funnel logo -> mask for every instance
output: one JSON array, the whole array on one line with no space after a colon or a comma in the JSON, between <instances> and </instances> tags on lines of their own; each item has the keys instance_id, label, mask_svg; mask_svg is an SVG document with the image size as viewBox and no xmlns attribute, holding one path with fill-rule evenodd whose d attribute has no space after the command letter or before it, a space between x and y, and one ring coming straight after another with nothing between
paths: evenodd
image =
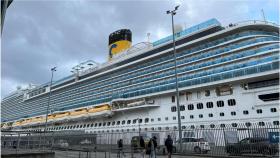
<instances>
[{"instance_id":1,"label":"funnel logo","mask_svg":"<svg viewBox=\"0 0 280 158\"><path fill-rule=\"evenodd\" d=\"M113 54L112 53L112 49L117 47L117 44L113 43L115 44L112 44L109 50L109 57L112 58Z\"/></svg>"}]
</instances>

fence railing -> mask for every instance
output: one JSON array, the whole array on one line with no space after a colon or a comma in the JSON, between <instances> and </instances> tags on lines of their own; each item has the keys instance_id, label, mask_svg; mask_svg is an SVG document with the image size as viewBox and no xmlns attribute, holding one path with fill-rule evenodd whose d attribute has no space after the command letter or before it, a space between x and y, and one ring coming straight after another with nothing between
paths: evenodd
<instances>
[{"instance_id":1,"label":"fence railing","mask_svg":"<svg viewBox=\"0 0 280 158\"><path fill-rule=\"evenodd\" d=\"M278 157L279 155L279 126L255 126L253 125L241 127L234 127L226 125L222 127L214 128L187 128L182 131L182 147L180 151L179 146L178 129L166 130L140 131L140 134L144 139L146 147L144 149L140 147L139 136L139 131L112 133L108 132L98 133L85 133L84 131L52 132L34 132L12 131L2 131L1 136L1 147L2 151L8 150L12 150L16 151L21 150L52 150L56 151L57 155L69 157L113 157L124 154L129 156L138 155L142 155L146 150L151 149L147 146L152 137L157 145L155 151L157 155L162 155L167 154L165 143L167 136L170 135L173 141L173 153L181 155L193 155L216 156L221 156L225 157L233 155L239 155L256 157L268 155ZM123 149L118 146L118 140L123 140Z\"/></svg>"}]
</instances>

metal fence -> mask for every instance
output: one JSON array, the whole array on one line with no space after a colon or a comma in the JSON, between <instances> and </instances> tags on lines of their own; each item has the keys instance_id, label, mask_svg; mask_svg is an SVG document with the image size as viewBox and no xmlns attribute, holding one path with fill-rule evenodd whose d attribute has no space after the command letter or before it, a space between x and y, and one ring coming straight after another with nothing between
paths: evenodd
<instances>
[{"instance_id":1,"label":"metal fence","mask_svg":"<svg viewBox=\"0 0 280 158\"><path fill-rule=\"evenodd\" d=\"M157 146L156 150L157 158L168 153L165 147L165 140L169 134L173 140L173 153L179 155L187 155L192 156L196 155L211 156L220 156L225 157L235 155L239 155L247 157L268 156L279 157L279 126L271 125L262 126L251 124L253 125L248 125L233 127L233 125L220 127L211 127L207 128L201 127L185 127L182 132L183 137L182 142L182 148L180 151L179 147L178 132L176 128L171 129L167 128L158 130L149 130L132 131L122 130L118 132L102 131L96 132L74 131L61 131L42 133L44 132L22 132L2 131L1 136L1 146L2 152L13 150L15 151L24 150L51 150L56 152L56 158L77 157L93 158L102 157L111 158L126 155L126 157L143 157L141 156L145 151L139 146L139 133L145 140L145 144L147 145L150 138L154 137L156 138ZM122 138L124 146L122 149L118 148L117 142Z\"/></svg>"}]
</instances>

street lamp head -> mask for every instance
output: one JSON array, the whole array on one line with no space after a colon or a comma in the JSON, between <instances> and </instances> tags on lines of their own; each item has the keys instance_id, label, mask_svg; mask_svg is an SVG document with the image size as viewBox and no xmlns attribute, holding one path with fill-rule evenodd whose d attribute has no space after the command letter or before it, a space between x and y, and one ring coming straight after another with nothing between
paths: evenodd
<instances>
[{"instance_id":1,"label":"street lamp head","mask_svg":"<svg viewBox=\"0 0 280 158\"><path fill-rule=\"evenodd\" d=\"M168 14L170 14L171 13L169 9L168 11L165 12Z\"/></svg>"},{"instance_id":2,"label":"street lamp head","mask_svg":"<svg viewBox=\"0 0 280 158\"><path fill-rule=\"evenodd\" d=\"M56 67L52 67L54 68L51 68L51 71L56 71Z\"/></svg>"},{"instance_id":3,"label":"street lamp head","mask_svg":"<svg viewBox=\"0 0 280 158\"><path fill-rule=\"evenodd\" d=\"M180 5L179 5L175 7L175 10L179 10L178 9Z\"/></svg>"}]
</instances>

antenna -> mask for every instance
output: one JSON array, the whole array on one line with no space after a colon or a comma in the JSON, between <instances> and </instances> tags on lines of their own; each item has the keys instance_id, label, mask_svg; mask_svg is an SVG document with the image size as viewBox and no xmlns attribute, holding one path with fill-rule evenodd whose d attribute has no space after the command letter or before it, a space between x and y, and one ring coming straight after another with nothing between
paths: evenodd
<instances>
[{"instance_id":1,"label":"antenna","mask_svg":"<svg viewBox=\"0 0 280 158\"><path fill-rule=\"evenodd\" d=\"M147 41L150 42L150 33L147 33Z\"/></svg>"},{"instance_id":2,"label":"antenna","mask_svg":"<svg viewBox=\"0 0 280 158\"><path fill-rule=\"evenodd\" d=\"M264 15L264 10L262 8L261 10L263 18L263 19L266 23L265 13Z\"/></svg>"}]
</instances>

